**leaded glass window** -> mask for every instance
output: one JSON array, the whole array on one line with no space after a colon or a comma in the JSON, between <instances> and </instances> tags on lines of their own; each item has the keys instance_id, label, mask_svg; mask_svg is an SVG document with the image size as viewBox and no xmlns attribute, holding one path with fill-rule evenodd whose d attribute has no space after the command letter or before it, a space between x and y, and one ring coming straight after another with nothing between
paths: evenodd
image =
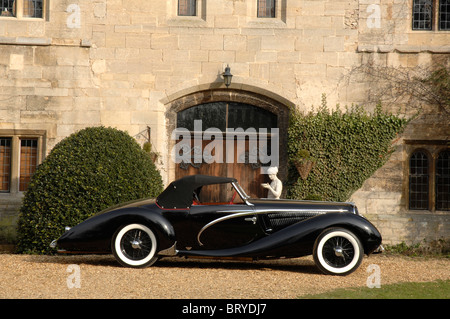
<instances>
[{"instance_id":1,"label":"leaded glass window","mask_svg":"<svg viewBox=\"0 0 450 319\"><path fill-rule=\"evenodd\" d=\"M33 175L36 170L38 157L37 158L38 146L38 139L21 139L20 160L19 190L20 191L26 191Z\"/></svg>"},{"instance_id":2,"label":"leaded glass window","mask_svg":"<svg viewBox=\"0 0 450 319\"><path fill-rule=\"evenodd\" d=\"M11 138L5 138L1 137L0 140L0 192L8 192L10 189L10 184L11 162Z\"/></svg>"},{"instance_id":3,"label":"leaded glass window","mask_svg":"<svg viewBox=\"0 0 450 319\"><path fill-rule=\"evenodd\" d=\"M411 155L409 163L410 174L409 175L409 208L412 210L427 210L429 206L429 164L428 157L426 153L422 151L416 151Z\"/></svg>"},{"instance_id":4,"label":"leaded glass window","mask_svg":"<svg viewBox=\"0 0 450 319\"><path fill-rule=\"evenodd\" d=\"M440 152L436 161L436 188L435 192L436 198L436 210L440 210L449 211L450 209L450 151L446 150Z\"/></svg>"},{"instance_id":5,"label":"leaded glass window","mask_svg":"<svg viewBox=\"0 0 450 319\"><path fill-rule=\"evenodd\" d=\"M413 3L413 27L412 25L413 30L432 30L433 5L433 0L414 0Z\"/></svg>"},{"instance_id":6,"label":"leaded glass window","mask_svg":"<svg viewBox=\"0 0 450 319\"><path fill-rule=\"evenodd\" d=\"M440 0L439 7L439 30L450 30L450 0Z\"/></svg>"},{"instance_id":7,"label":"leaded glass window","mask_svg":"<svg viewBox=\"0 0 450 319\"><path fill-rule=\"evenodd\" d=\"M177 113L177 128L185 128L192 132L198 129L194 127L194 120L201 120L202 128L203 131L209 128L217 128L223 132L228 128L242 128L246 130L249 128L254 128L257 130L260 128L266 128L269 130L277 127L277 116L269 111L255 106L241 103L231 102L213 102L194 106Z\"/></svg>"},{"instance_id":8,"label":"leaded glass window","mask_svg":"<svg viewBox=\"0 0 450 319\"><path fill-rule=\"evenodd\" d=\"M274 18L275 16L275 7L276 1L274 0L258 0L257 17L260 18Z\"/></svg>"},{"instance_id":9,"label":"leaded glass window","mask_svg":"<svg viewBox=\"0 0 450 319\"><path fill-rule=\"evenodd\" d=\"M181 16L196 16L196 0L179 0L178 3L178 15Z\"/></svg>"}]
</instances>

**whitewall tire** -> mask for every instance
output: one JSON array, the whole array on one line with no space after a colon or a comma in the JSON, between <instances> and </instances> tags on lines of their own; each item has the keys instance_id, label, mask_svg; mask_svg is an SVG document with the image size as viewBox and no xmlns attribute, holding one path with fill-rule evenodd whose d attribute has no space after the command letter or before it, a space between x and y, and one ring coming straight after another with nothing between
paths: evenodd
<instances>
[{"instance_id":1,"label":"whitewall tire","mask_svg":"<svg viewBox=\"0 0 450 319\"><path fill-rule=\"evenodd\" d=\"M338 275L347 275L356 270L361 263L364 253L361 243L357 236L350 231L342 228L331 228L322 232L316 240L313 251L313 255L316 266L325 274Z\"/></svg>"},{"instance_id":2,"label":"whitewall tire","mask_svg":"<svg viewBox=\"0 0 450 319\"><path fill-rule=\"evenodd\" d=\"M140 224L129 224L119 229L113 237L112 244L112 252L118 262L122 265L127 267L142 268L152 265L157 259L156 251L157 249L157 240L153 231L147 226Z\"/></svg>"}]
</instances>

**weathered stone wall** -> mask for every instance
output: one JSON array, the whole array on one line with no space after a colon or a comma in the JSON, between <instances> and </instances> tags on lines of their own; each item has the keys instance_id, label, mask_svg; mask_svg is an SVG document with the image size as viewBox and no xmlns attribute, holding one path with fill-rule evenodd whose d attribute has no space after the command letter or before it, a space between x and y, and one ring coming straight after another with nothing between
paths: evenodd
<instances>
[{"instance_id":1,"label":"weathered stone wall","mask_svg":"<svg viewBox=\"0 0 450 319\"><path fill-rule=\"evenodd\" d=\"M449 31L411 32L411 1L403 0L284 0L278 1L276 19L256 19L256 0L199 0L197 17L177 17L177 0L137 0L133 1L111 0L63 0L49 2L43 19L19 19L0 16L0 135L9 130L45 130L44 152L48 153L57 142L81 128L98 125L118 127L137 137L150 126L153 148L161 154L158 164L166 182L174 177L169 154L169 127L174 127L166 115L168 106L181 97L201 91L224 87L221 73L228 64L234 76L229 90L265 95L274 100L306 111L320 104L322 93L326 93L329 105L364 104L371 108L376 101L370 100L371 89L377 85L363 76L349 77L350 71L369 60L383 65L411 67L430 62L437 53L449 57ZM413 218L406 212L404 200L405 162L404 139L448 139L448 117L425 115L416 120L396 144L397 149L390 161L353 196L363 212L374 218L389 242L410 241L427 237L448 237L448 213L427 213ZM19 202L22 194L13 190L10 194L0 194L1 207ZM421 221L429 218L437 227L419 227L420 231L413 232L417 218ZM386 106L407 115L416 113L404 105ZM10 209L0 208L0 221L15 215ZM441 134L430 128L431 124L441 127Z\"/></svg>"}]
</instances>

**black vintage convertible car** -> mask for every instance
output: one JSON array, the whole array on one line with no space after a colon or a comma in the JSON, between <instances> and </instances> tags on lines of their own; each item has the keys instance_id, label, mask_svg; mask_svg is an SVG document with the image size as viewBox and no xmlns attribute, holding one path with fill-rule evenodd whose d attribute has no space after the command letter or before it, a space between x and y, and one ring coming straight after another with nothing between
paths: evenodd
<instances>
[{"instance_id":1,"label":"black vintage convertible car","mask_svg":"<svg viewBox=\"0 0 450 319\"><path fill-rule=\"evenodd\" d=\"M141 268L152 265L158 258L166 256L262 259L300 257L312 254L317 267L326 274L346 275L358 268L365 253L369 255L381 246L381 236L378 230L366 219L359 214L355 205L351 203L258 199L249 198L234 178L195 175L185 177L173 182L155 199L147 199L124 204L101 212L71 228L67 227L65 233L50 245L61 253L112 253L122 266ZM230 199L225 202L202 202L202 190L213 185L222 191L226 187L226 194L230 194Z\"/></svg>"}]
</instances>

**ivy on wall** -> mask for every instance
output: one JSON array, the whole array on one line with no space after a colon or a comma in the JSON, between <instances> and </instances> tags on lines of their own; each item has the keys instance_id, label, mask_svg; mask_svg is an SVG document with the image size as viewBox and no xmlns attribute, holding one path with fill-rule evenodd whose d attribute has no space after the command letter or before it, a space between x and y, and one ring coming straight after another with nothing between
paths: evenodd
<instances>
[{"instance_id":1,"label":"ivy on wall","mask_svg":"<svg viewBox=\"0 0 450 319\"><path fill-rule=\"evenodd\" d=\"M355 106L343 112L339 107L331 112L327 106L325 94L322 99L322 105L316 113L303 114L296 110L291 111L290 121L288 131L288 154L291 165L289 172L289 183L287 187L287 197L294 199L307 199L343 201L348 200L352 193L361 187L364 181L370 177L375 171L386 163L393 151L392 142L407 124L408 120L382 111L381 105L377 106L373 113L369 113L359 106ZM309 172L296 171L295 167L309 162Z\"/></svg>"}]
</instances>

